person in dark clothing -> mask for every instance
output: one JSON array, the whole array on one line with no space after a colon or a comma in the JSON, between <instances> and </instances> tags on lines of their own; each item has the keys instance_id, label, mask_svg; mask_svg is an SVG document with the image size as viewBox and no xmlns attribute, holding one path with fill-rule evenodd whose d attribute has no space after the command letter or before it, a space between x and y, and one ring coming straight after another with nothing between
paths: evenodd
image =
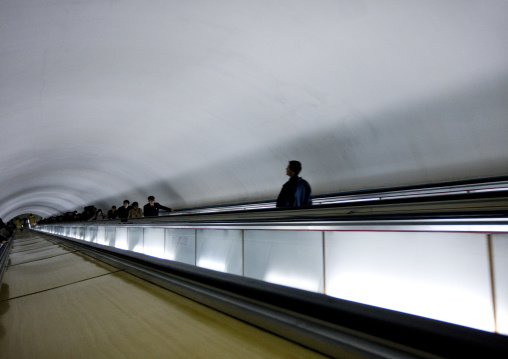
<instances>
[{"instance_id":1,"label":"person in dark clothing","mask_svg":"<svg viewBox=\"0 0 508 359\"><path fill-rule=\"evenodd\" d=\"M92 217L95 213L96 212L96 208L92 205L90 206L84 207L84 210L81 214L79 220L82 221L86 221Z\"/></svg>"},{"instance_id":2,"label":"person in dark clothing","mask_svg":"<svg viewBox=\"0 0 508 359\"><path fill-rule=\"evenodd\" d=\"M108 211L107 218L110 219L114 219L118 217L118 213L116 209L116 206L113 205L111 209Z\"/></svg>"},{"instance_id":3,"label":"person in dark clothing","mask_svg":"<svg viewBox=\"0 0 508 359\"><path fill-rule=\"evenodd\" d=\"M161 209L165 210L169 212L174 212L171 208L163 206L156 202L155 201L154 196L149 196L148 199L148 203L144 205L143 210L144 215L145 217L154 216L158 216L159 214L159 209Z\"/></svg>"},{"instance_id":4,"label":"person in dark clothing","mask_svg":"<svg viewBox=\"0 0 508 359\"><path fill-rule=\"evenodd\" d=\"M312 205L311 194L311 188L307 181L298 176L302 168L300 161L290 161L286 169L286 174L290 177L289 181L284 184L277 199L276 207L291 207L308 206Z\"/></svg>"},{"instance_id":5,"label":"person in dark clothing","mask_svg":"<svg viewBox=\"0 0 508 359\"><path fill-rule=\"evenodd\" d=\"M4 244L7 243L8 240L12 233L8 231L7 225L5 224L1 218L0 219L0 243ZM0 246L1 248L1 244Z\"/></svg>"},{"instance_id":6,"label":"person in dark clothing","mask_svg":"<svg viewBox=\"0 0 508 359\"><path fill-rule=\"evenodd\" d=\"M127 200L124 200L123 202L123 206L118 209L117 212L117 217L122 220L126 220L128 217L128 213L132 208L129 204L131 203Z\"/></svg>"}]
</instances>

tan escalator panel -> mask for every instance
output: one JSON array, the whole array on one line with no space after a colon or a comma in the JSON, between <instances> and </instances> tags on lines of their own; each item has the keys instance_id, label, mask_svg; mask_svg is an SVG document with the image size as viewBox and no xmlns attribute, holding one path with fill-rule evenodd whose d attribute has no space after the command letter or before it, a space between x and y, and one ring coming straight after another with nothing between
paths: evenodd
<instances>
[{"instance_id":1,"label":"tan escalator panel","mask_svg":"<svg viewBox=\"0 0 508 359\"><path fill-rule=\"evenodd\" d=\"M0 294L0 358L169 358L320 358L319 354L180 296L85 255L47 240L38 234L28 231L18 232L13 240L13 246L3 278Z\"/></svg>"}]
</instances>

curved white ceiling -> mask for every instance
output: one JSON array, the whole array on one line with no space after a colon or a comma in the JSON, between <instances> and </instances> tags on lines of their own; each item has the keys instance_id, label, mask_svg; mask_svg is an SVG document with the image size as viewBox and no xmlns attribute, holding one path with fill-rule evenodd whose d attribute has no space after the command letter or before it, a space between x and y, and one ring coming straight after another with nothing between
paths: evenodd
<instances>
[{"instance_id":1,"label":"curved white ceiling","mask_svg":"<svg viewBox=\"0 0 508 359\"><path fill-rule=\"evenodd\" d=\"M315 194L370 188L504 175L508 174L508 2L487 0L425 1L290 0L273 1L119 0L54 1L3 0L0 4L0 108L1 130L0 155L0 217L7 219L27 211L47 216L93 204L106 209L126 198L145 204L147 195L154 194L159 202L176 208L274 198L285 180L286 161L298 158L303 164L302 176L310 182Z\"/></svg>"}]
</instances>

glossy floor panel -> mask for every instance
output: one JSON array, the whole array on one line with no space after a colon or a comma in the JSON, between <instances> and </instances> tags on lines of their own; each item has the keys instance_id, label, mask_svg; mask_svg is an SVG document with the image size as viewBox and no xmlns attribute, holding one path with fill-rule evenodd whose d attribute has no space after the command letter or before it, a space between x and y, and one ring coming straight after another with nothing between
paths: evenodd
<instances>
[{"instance_id":1,"label":"glossy floor panel","mask_svg":"<svg viewBox=\"0 0 508 359\"><path fill-rule=\"evenodd\" d=\"M39 239L41 240L35 240L25 243L21 244L17 244L17 245L12 247L11 252L12 253L19 253L35 249L40 249L55 246L55 244L43 239Z\"/></svg>"},{"instance_id":2,"label":"glossy floor panel","mask_svg":"<svg viewBox=\"0 0 508 359\"><path fill-rule=\"evenodd\" d=\"M12 246L15 247L20 245L27 244L39 241L45 242L48 240L42 236L44 235L42 235L38 233L35 233L30 235L30 237L26 237L22 238L18 237L13 241Z\"/></svg>"},{"instance_id":3,"label":"glossy floor panel","mask_svg":"<svg viewBox=\"0 0 508 359\"><path fill-rule=\"evenodd\" d=\"M8 265L16 265L20 264L53 257L57 256L71 252L72 251L60 245L52 244L39 248L31 249L23 251L13 252L11 251L8 261Z\"/></svg>"},{"instance_id":4,"label":"glossy floor panel","mask_svg":"<svg viewBox=\"0 0 508 359\"><path fill-rule=\"evenodd\" d=\"M117 269L104 263L78 253L67 252L62 255L55 256L50 258L33 261L16 265L10 265L6 267L1 281L9 286L9 295L0 290L0 300L12 298L37 292L103 275L117 270Z\"/></svg>"},{"instance_id":5,"label":"glossy floor panel","mask_svg":"<svg viewBox=\"0 0 508 359\"><path fill-rule=\"evenodd\" d=\"M16 243L20 243L27 242L33 240L37 240L42 239L46 240L43 235L39 233L31 231L19 231L15 237L15 241L13 241L13 245Z\"/></svg>"},{"instance_id":6,"label":"glossy floor panel","mask_svg":"<svg viewBox=\"0 0 508 359\"><path fill-rule=\"evenodd\" d=\"M0 302L0 357L4 359L13 358L248 358L317 358L321 356L309 350L182 297L124 272L119 272L23 297Z\"/></svg>"},{"instance_id":7,"label":"glossy floor panel","mask_svg":"<svg viewBox=\"0 0 508 359\"><path fill-rule=\"evenodd\" d=\"M44 236L39 233L30 231L22 231L17 234L20 234L15 237L15 242L18 243L26 242L37 239L44 239Z\"/></svg>"},{"instance_id":8,"label":"glossy floor panel","mask_svg":"<svg viewBox=\"0 0 508 359\"><path fill-rule=\"evenodd\" d=\"M17 239L12 241L12 250L15 251L21 249L21 251L24 247L36 244L44 243L45 244L52 244L52 242L51 242L46 239L42 237L34 237L30 238L21 240Z\"/></svg>"}]
</instances>

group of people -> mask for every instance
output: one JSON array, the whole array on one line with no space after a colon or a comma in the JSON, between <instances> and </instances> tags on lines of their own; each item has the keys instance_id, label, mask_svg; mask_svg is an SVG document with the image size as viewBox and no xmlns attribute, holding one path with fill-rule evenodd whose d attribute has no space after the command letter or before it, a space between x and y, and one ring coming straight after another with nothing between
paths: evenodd
<instances>
[{"instance_id":1,"label":"group of people","mask_svg":"<svg viewBox=\"0 0 508 359\"><path fill-rule=\"evenodd\" d=\"M158 216L160 210L164 210L168 212L173 212L173 209L162 205L155 201L154 196L148 196L148 202L141 209L138 202L133 202L131 205L129 200L124 200L123 205L118 208L113 205L106 214L100 209L90 206L85 207L83 213L73 212L68 212L61 216L53 217L40 221L41 224L48 223L52 223L78 221L87 221L113 219L128 220L126 219L134 218ZM303 207L312 205L311 192L311 188L308 182L299 176L302 169L302 164L298 161L289 161L286 170L286 175L290 177L288 181L283 186L278 196L276 203L276 207Z\"/></svg>"},{"instance_id":2,"label":"group of people","mask_svg":"<svg viewBox=\"0 0 508 359\"><path fill-rule=\"evenodd\" d=\"M12 236L13 232L16 228L16 227L13 220L9 221L6 225L0 217L0 243L6 243L11 236Z\"/></svg>"},{"instance_id":3,"label":"group of people","mask_svg":"<svg viewBox=\"0 0 508 359\"><path fill-rule=\"evenodd\" d=\"M117 209L117 207L113 205L110 210L106 213L94 206L86 206L81 214L76 211L67 212L59 216L55 216L40 220L38 224L45 224L80 221L88 221L114 219L125 220L132 218L155 216L159 216L159 210L164 210L172 213L174 210L155 201L154 196L148 196L148 203L141 209L139 206L138 202L133 202L131 206L129 200L124 200L123 205Z\"/></svg>"},{"instance_id":4,"label":"group of people","mask_svg":"<svg viewBox=\"0 0 508 359\"><path fill-rule=\"evenodd\" d=\"M101 218L92 218L89 220L106 219L119 219L123 220L132 218L136 218L158 216L161 209L169 212L173 212L173 209L162 205L160 203L156 202L154 196L148 196L148 203L144 205L143 209L140 208L138 202L133 202L131 207L129 200L124 200L123 205L119 208L112 206L105 217L101 210L96 211L98 212L101 211Z\"/></svg>"}]
</instances>

